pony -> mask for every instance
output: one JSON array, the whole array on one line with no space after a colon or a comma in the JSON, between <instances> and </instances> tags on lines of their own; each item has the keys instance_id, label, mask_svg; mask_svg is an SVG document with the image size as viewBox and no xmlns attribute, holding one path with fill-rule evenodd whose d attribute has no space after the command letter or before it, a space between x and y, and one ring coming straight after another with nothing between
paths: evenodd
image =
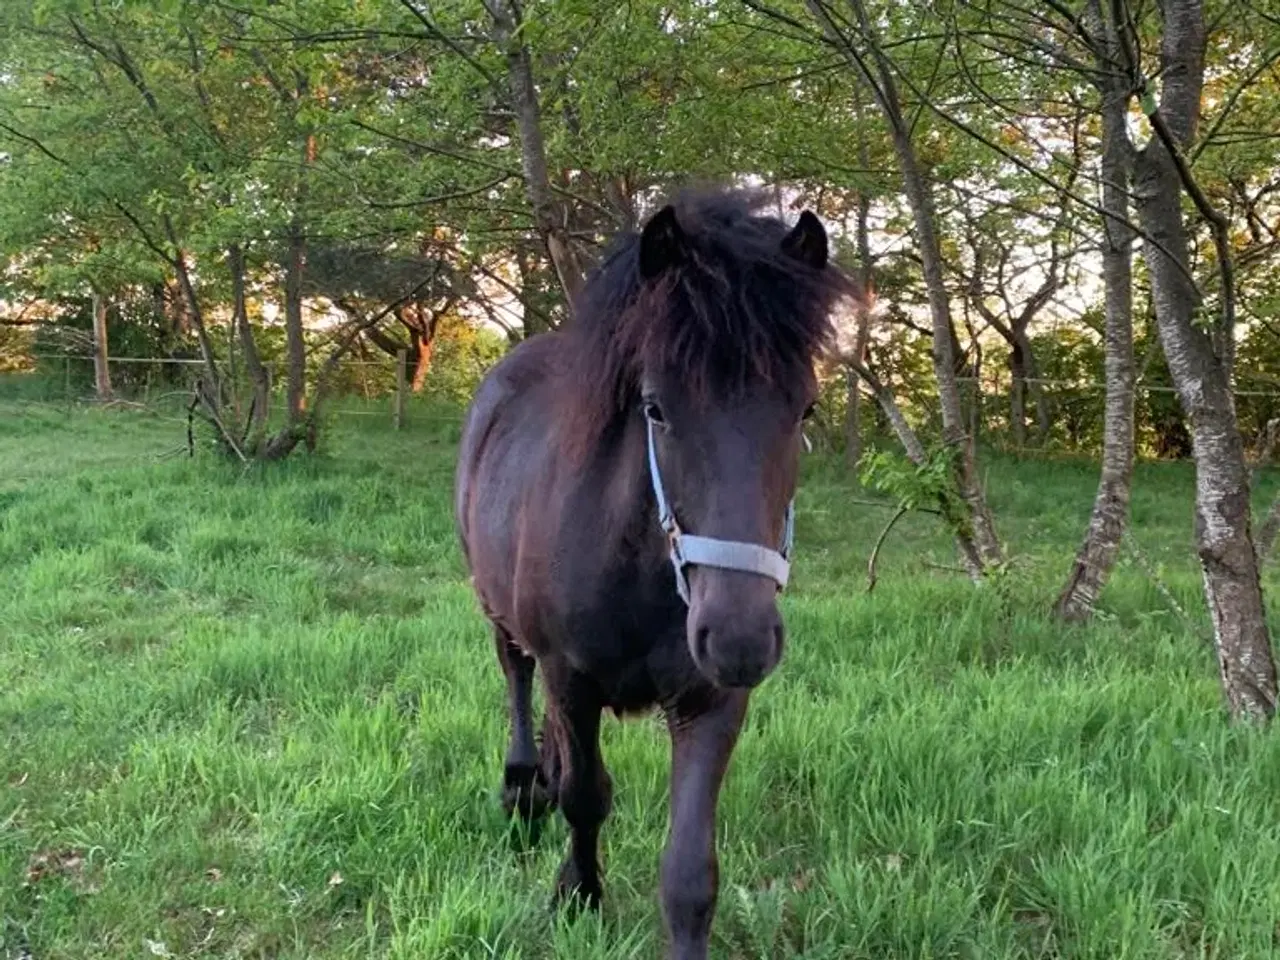
<instances>
[{"instance_id":1,"label":"pony","mask_svg":"<svg viewBox=\"0 0 1280 960\"><path fill-rule=\"evenodd\" d=\"M818 395L814 364L835 338L830 316L837 301L854 292L851 280L828 261L828 236L817 216L806 209L792 227L763 211L764 195L741 189L707 188L678 192L637 231L617 237L576 298L573 318L563 329L526 338L486 373L468 409L460 442L455 482L455 519L475 595L489 623L506 683L510 730L501 785L505 813L534 825L558 806L571 831L552 902L597 908L602 894L597 840L611 807L612 783L598 744L603 710L623 716L657 707L665 716L671 741L670 824L660 872L662 912L672 959L705 958L719 888L715 828L719 791L753 692L780 662L786 637L776 598L787 583L802 430ZM546 707L540 737L535 739L532 692L535 670L541 674Z\"/></svg>"}]
</instances>

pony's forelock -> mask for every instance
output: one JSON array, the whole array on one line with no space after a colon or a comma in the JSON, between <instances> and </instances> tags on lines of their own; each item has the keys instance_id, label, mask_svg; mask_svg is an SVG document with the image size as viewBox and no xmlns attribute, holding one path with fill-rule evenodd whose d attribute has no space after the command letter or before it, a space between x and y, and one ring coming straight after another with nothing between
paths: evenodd
<instances>
[{"instance_id":1,"label":"pony's forelock","mask_svg":"<svg viewBox=\"0 0 1280 960\"><path fill-rule=\"evenodd\" d=\"M565 408L572 448L580 451L593 445L637 397L643 369L677 370L696 400L732 399L754 382L762 381L785 387L796 383L835 339L830 313L841 298L859 295L853 280L831 262L818 270L782 248L788 225L759 211L768 201L761 192L744 190L705 190L680 193L672 201L683 237L683 255L654 280L644 280L639 272L639 234L621 236L580 293L572 324L565 333L563 358L568 376Z\"/></svg>"}]
</instances>

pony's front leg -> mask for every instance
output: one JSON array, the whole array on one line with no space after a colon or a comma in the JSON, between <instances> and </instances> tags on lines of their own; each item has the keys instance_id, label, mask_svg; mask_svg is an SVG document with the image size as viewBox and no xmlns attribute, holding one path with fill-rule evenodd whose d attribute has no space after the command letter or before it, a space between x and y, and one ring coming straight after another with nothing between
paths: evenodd
<instances>
[{"instance_id":1,"label":"pony's front leg","mask_svg":"<svg viewBox=\"0 0 1280 960\"><path fill-rule=\"evenodd\" d=\"M661 870L661 892L672 960L705 960L718 891L718 863L715 846L717 802L723 777L745 715L749 693L745 690L718 691L709 707L701 702L697 713L685 714L678 707L667 714L672 743L672 762L669 835Z\"/></svg>"},{"instance_id":2,"label":"pony's front leg","mask_svg":"<svg viewBox=\"0 0 1280 960\"><path fill-rule=\"evenodd\" d=\"M598 858L599 831L610 811L612 799L612 783L602 758L599 745L600 723L603 706L597 686L587 676L571 671L561 672L555 664L545 671L549 711L554 711L556 721L548 726L556 734L559 760L561 765L558 797L560 810L570 828L569 851L559 871L553 905L575 904L595 909L601 904L602 888Z\"/></svg>"}]
</instances>

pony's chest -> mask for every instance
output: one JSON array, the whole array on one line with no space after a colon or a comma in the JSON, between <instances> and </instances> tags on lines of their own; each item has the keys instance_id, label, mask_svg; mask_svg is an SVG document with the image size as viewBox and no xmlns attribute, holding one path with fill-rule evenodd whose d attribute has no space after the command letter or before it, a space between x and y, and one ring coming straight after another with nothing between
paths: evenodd
<instances>
[{"instance_id":1,"label":"pony's chest","mask_svg":"<svg viewBox=\"0 0 1280 960\"><path fill-rule=\"evenodd\" d=\"M607 707L618 717L641 714L649 711L662 699L657 680L645 661L631 661L623 670L613 673L609 678L612 682L604 689Z\"/></svg>"},{"instance_id":2,"label":"pony's chest","mask_svg":"<svg viewBox=\"0 0 1280 960\"><path fill-rule=\"evenodd\" d=\"M684 640L683 626L668 623L664 628L641 635L606 629L576 632L566 641L565 654L574 669L592 678L602 693L605 705L619 716L644 712L655 706L669 701L686 687L695 670Z\"/></svg>"}]
</instances>

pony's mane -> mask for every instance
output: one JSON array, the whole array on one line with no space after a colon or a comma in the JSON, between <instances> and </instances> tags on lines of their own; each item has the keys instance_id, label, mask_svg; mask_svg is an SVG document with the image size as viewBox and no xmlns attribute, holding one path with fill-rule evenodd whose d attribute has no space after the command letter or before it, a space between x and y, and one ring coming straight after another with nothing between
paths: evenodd
<instances>
[{"instance_id":1,"label":"pony's mane","mask_svg":"<svg viewBox=\"0 0 1280 960\"><path fill-rule=\"evenodd\" d=\"M769 200L758 190L705 190L681 192L670 200L683 235L684 257L651 282L640 275L639 232L619 235L578 296L574 319L565 331L562 356L568 376L567 401L568 436L577 450L594 443L616 418L638 399L640 371L647 366L677 368L697 398L733 398L754 380L782 384L794 382L834 340L830 311L842 297L858 295L854 282L831 261L820 271L785 251L781 245L790 228L782 220L759 212Z\"/></svg>"}]
</instances>

